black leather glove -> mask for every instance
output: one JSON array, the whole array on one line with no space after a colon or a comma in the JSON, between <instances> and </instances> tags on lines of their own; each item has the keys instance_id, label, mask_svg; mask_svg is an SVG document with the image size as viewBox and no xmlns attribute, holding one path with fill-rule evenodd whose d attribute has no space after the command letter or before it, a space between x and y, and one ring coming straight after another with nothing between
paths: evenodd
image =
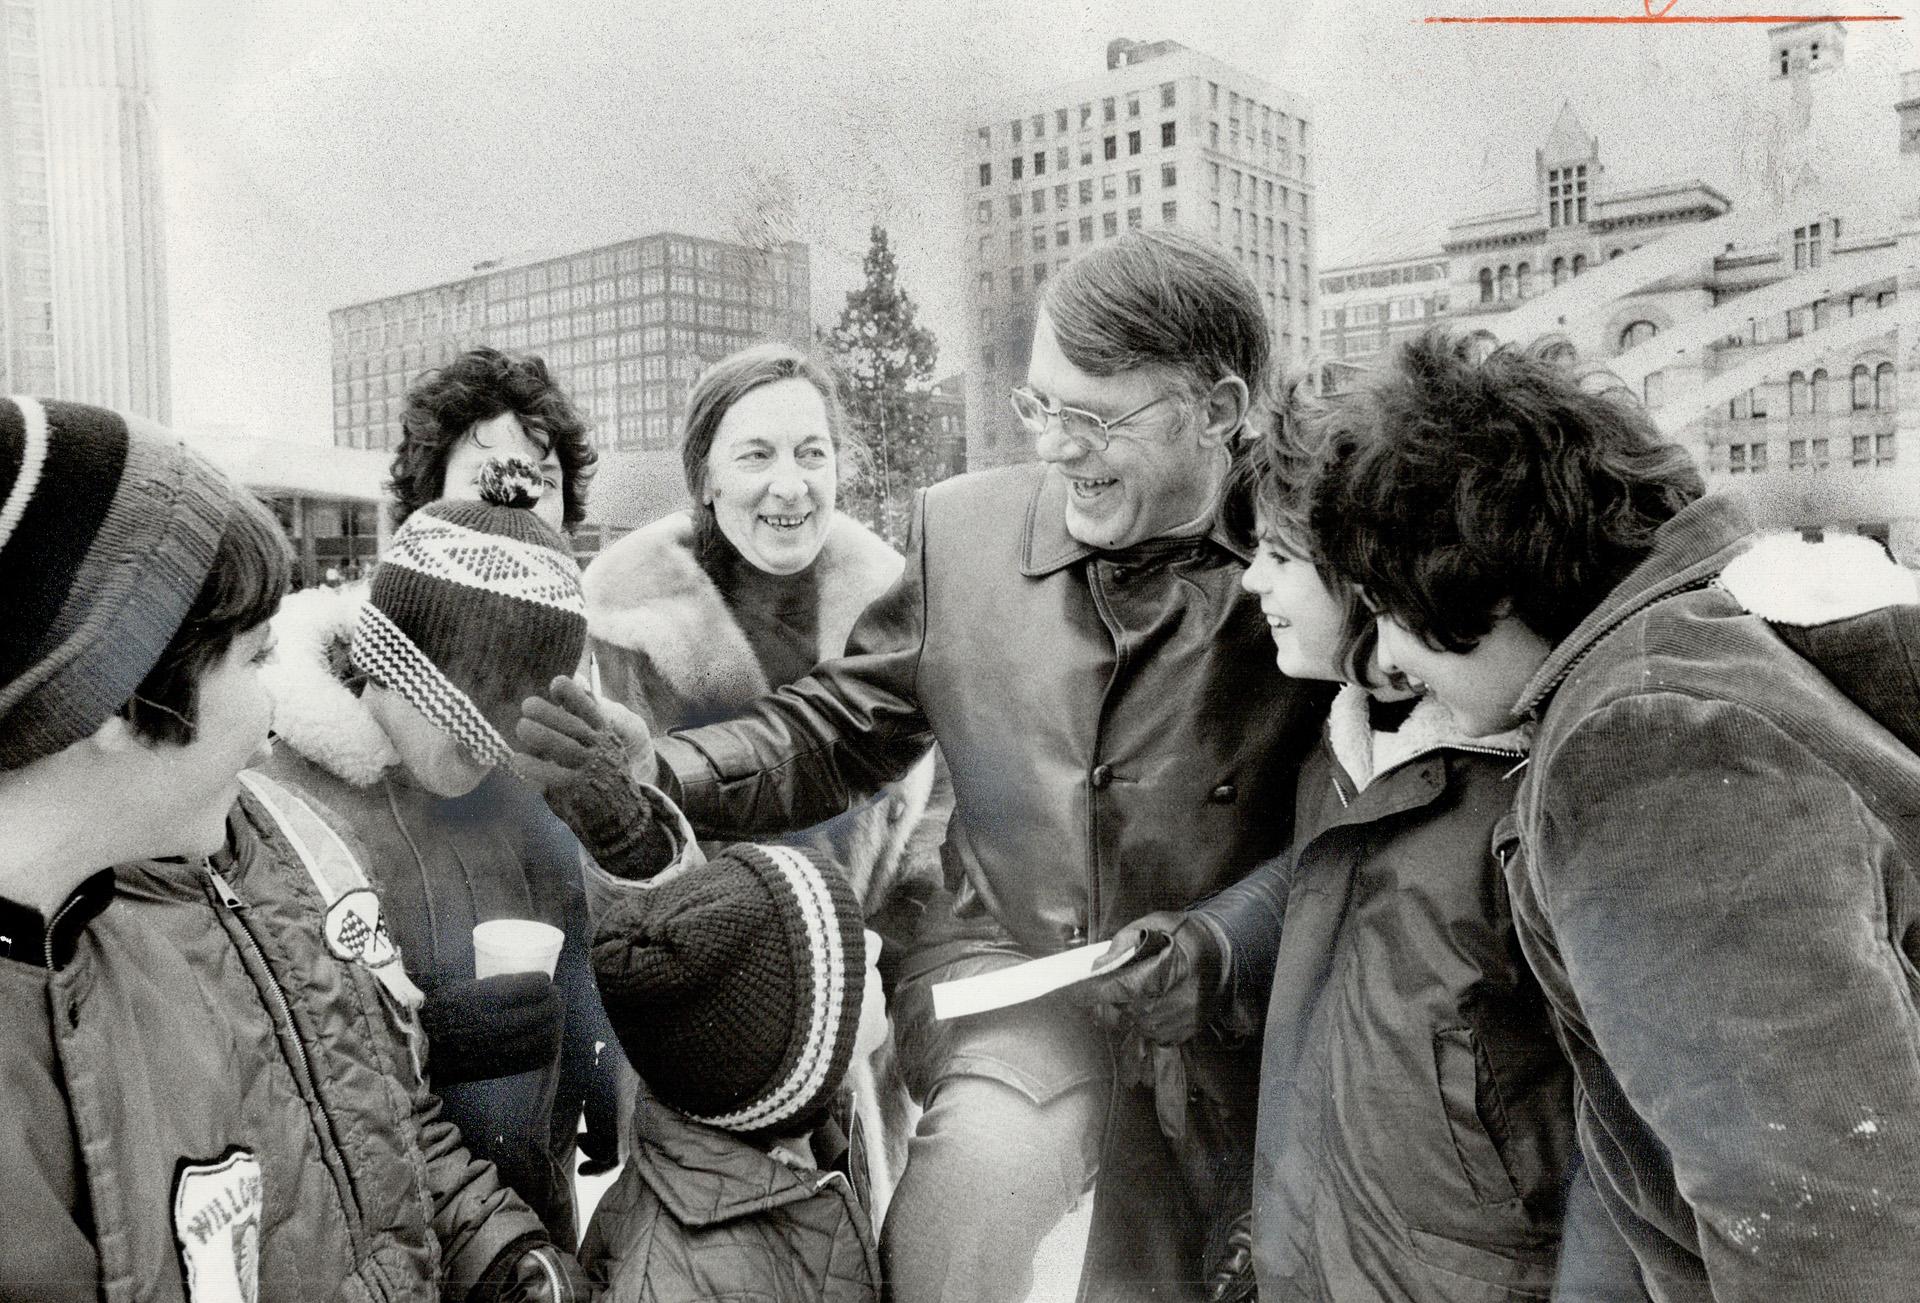
<instances>
[{"instance_id":1,"label":"black leather glove","mask_svg":"<svg viewBox=\"0 0 1920 1303\"><path fill-rule=\"evenodd\" d=\"M591 1296L590 1283L573 1256L544 1241L522 1239L504 1249L467 1295L467 1303L585 1303Z\"/></svg>"},{"instance_id":2,"label":"black leather glove","mask_svg":"<svg viewBox=\"0 0 1920 1303\"><path fill-rule=\"evenodd\" d=\"M543 972L526 972L448 983L429 992L419 1015L428 1039L428 1077L436 1089L468 1081L513 1075L553 1064L559 1054L566 1011L556 987Z\"/></svg>"},{"instance_id":3,"label":"black leather glove","mask_svg":"<svg viewBox=\"0 0 1920 1303\"><path fill-rule=\"evenodd\" d=\"M569 826L598 865L620 878L644 879L666 867L676 855L672 836L657 818L654 803L640 784L650 780L657 768L643 720L625 711L622 729L610 723L599 702L576 681L564 676L553 679L546 696L526 698L515 730L524 753L515 766L520 775L541 788L551 809Z\"/></svg>"},{"instance_id":4,"label":"black leather glove","mask_svg":"<svg viewBox=\"0 0 1920 1303\"><path fill-rule=\"evenodd\" d=\"M1105 975L1096 977L1088 992L1099 1020L1108 1027L1130 1025L1147 1039L1161 1045L1176 1045L1193 1037L1212 1020L1222 996L1224 956L1213 934L1204 925L1180 912L1168 911L1148 915L1123 927L1115 934L1109 954L1119 959L1118 965Z\"/></svg>"}]
</instances>

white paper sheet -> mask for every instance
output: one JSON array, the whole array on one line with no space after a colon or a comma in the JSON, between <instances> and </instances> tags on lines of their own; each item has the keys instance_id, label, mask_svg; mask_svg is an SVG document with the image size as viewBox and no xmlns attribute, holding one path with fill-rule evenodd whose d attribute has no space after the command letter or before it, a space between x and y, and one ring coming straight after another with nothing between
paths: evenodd
<instances>
[{"instance_id":1,"label":"white paper sheet","mask_svg":"<svg viewBox=\"0 0 1920 1303\"><path fill-rule=\"evenodd\" d=\"M1111 941L1102 941L992 972L935 984L932 991L936 1020L945 1020L1025 1002L1088 979L1095 964L1108 952Z\"/></svg>"}]
</instances>

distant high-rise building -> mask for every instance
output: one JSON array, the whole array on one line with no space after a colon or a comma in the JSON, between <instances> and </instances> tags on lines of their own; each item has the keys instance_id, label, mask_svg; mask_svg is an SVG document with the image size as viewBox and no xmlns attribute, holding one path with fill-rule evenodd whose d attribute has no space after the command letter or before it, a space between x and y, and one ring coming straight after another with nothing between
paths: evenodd
<instances>
[{"instance_id":1,"label":"distant high-rise building","mask_svg":"<svg viewBox=\"0 0 1920 1303\"><path fill-rule=\"evenodd\" d=\"M1432 252L1419 255L1378 259L1325 269L1320 275L1320 358L1328 364L1366 365L1398 343L1426 329L1449 310L1449 263L1443 254Z\"/></svg>"},{"instance_id":2,"label":"distant high-rise building","mask_svg":"<svg viewBox=\"0 0 1920 1303\"><path fill-rule=\"evenodd\" d=\"M764 249L662 232L583 251L510 263L483 262L461 279L332 311L334 439L339 446L377 449L398 446L405 393L420 373L480 344L540 355L592 424L605 457L594 495L593 516L616 526L632 526L683 502L685 491L675 449L690 385L707 365L748 344L774 338L805 346L811 339L810 257L806 244L788 241Z\"/></svg>"},{"instance_id":3,"label":"distant high-rise building","mask_svg":"<svg viewBox=\"0 0 1920 1303\"><path fill-rule=\"evenodd\" d=\"M1081 252L1130 229L1176 225L1216 242L1249 272L1260 291L1281 360L1304 361L1314 344L1313 206L1307 110L1303 99L1238 68L1175 42L1110 42L1104 75L988 104L961 141L968 243L965 251L974 309L973 354L967 366L968 465L977 468L1031 458L1031 441L1008 410L1007 391L1025 377L1037 298L1046 280Z\"/></svg>"},{"instance_id":4,"label":"distant high-rise building","mask_svg":"<svg viewBox=\"0 0 1920 1303\"><path fill-rule=\"evenodd\" d=\"M145 0L2 0L0 14L0 243L0 377L7 390L99 403L165 421L171 416L164 257Z\"/></svg>"}]
</instances>

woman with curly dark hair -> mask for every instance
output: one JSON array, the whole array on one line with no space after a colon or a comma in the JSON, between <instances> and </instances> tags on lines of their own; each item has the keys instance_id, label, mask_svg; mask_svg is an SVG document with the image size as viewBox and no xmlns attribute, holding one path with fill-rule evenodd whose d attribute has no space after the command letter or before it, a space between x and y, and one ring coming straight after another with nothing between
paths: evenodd
<instances>
[{"instance_id":1,"label":"woman with curly dark hair","mask_svg":"<svg viewBox=\"0 0 1920 1303\"><path fill-rule=\"evenodd\" d=\"M533 509L552 526L570 533L585 519L588 490L599 460L584 420L538 356L512 356L480 346L461 354L443 367L424 373L410 389L402 419L405 434L390 469L396 526L419 507L440 499L477 500L479 471L492 458L520 457L541 468L547 490Z\"/></svg>"}]
</instances>

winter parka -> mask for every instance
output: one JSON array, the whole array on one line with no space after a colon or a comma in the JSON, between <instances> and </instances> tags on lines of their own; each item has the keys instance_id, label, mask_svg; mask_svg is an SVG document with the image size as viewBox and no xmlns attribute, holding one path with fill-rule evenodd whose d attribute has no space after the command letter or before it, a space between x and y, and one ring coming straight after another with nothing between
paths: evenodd
<instances>
[{"instance_id":1,"label":"winter parka","mask_svg":"<svg viewBox=\"0 0 1920 1303\"><path fill-rule=\"evenodd\" d=\"M1255 1266L1262 1300L1325 1303L1465 1303L1548 1298L1558 1259L1563 1198L1574 1148L1571 1072L1553 1035L1545 1001L1520 952L1491 834L1511 805L1527 750L1524 732L1467 740L1442 705L1423 699L1396 731L1371 730L1367 693L1350 684L1337 696L1323 741L1302 769L1296 804L1294 849L1193 912L1229 938L1232 1021L1242 1030L1266 1021L1253 1180Z\"/></svg>"},{"instance_id":2,"label":"winter parka","mask_svg":"<svg viewBox=\"0 0 1920 1303\"><path fill-rule=\"evenodd\" d=\"M1556 1013L1580 1083L1580 1140L1608 1211L1629 1240L1660 1303L1894 1303L1920 1290L1920 760L1719 581L1753 544L1750 521L1736 502L1708 497L1661 526L1650 554L1547 659L1518 705L1541 720L1517 812L1517 850L1507 868L1521 939ZM1874 589L1864 570L1787 563L1761 577L1771 619L1842 610L1849 590ZM1892 626L1862 621L1852 656L1913 696L1920 656L1875 637ZM1882 556L1876 562L1913 597L1913 577Z\"/></svg>"},{"instance_id":3,"label":"winter parka","mask_svg":"<svg viewBox=\"0 0 1920 1303\"><path fill-rule=\"evenodd\" d=\"M683 1300L722 1299L756 1303L878 1303L881 1273L866 1214L844 1176L790 1165L726 1132L696 1124L642 1096L634 1116L633 1147L618 1178L599 1203L582 1246L581 1263L607 1303L679 1303Z\"/></svg>"},{"instance_id":4,"label":"winter parka","mask_svg":"<svg viewBox=\"0 0 1920 1303\"><path fill-rule=\"evenodd\" d=\"M209 860L131 863L94 879L55 919L52 950L41 965L0 958L0 1043L5 1045L0 1114L0 1298L38 1300L349 1300L461 1300L499 1254L546 1237L539 1222L486 1164L472 1158L413 1068L399 1007L364 964L334 957L325 939L322 901L280 829L250 795L229 816L229 848Z\"/></svg>"},{"instance_id":5,"label":"winter parka","mask_svg":"<svg viewBox=\"0 0 1920 1303\"><path fill-rule=\"evenodd\" d=\"M566 1008L560 1054L545 1069L433 1087L474 1153L495 1164L510 1186L543 1217L557 1242L570 1249L576 1240L571 1157L596 1040L616 1055L586 954L590 933L577 841L534 791L499 769L464 797L443 798L409 783L386 736L361 699L343 683L345 647L362 591L313 589L289 597L273 620L278 651L261 676L274 700L277 748L264 772L314 803L356 852L378 892L409 976L425 990L474 977L472 929L480 921L505 917L532 919L559 927L567 937L553 977Z\"/></svg>"}]
</instances>

